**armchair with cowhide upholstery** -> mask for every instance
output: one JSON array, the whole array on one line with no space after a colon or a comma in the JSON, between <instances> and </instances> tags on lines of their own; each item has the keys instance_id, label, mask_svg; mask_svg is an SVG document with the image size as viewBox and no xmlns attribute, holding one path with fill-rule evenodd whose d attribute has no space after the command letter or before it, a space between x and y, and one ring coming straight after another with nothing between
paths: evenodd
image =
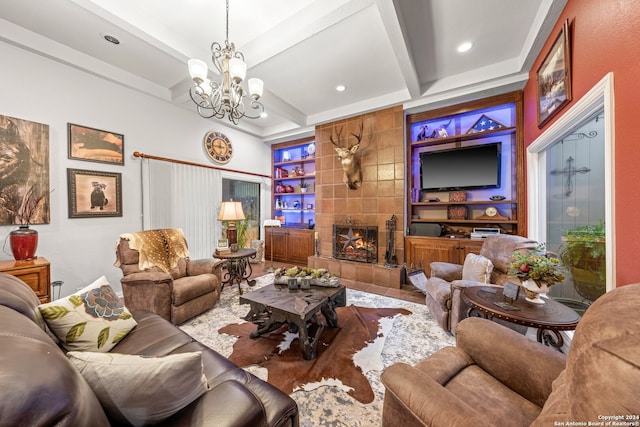
<instances>
[{"instance_id":1,"label":"armchair with cowhide upholstery","mask_svg":"<svg viewBox=\"0 0 640 427\"><path fill-rule=\"evenodd\" d=\"M464 265L453 264L444 262L434 262L430 263L431 277L427 280L426 289L426 304L430 312L443 329L455 335L456 327L459 321L466 317L468 307L461 297L461 289L470 286L479 286L487 284L502 286L509 279L507 274L511 261L511 256L515 251L526 253L539 245L536 241L520 236L501 234L487 237L482 245L479 255L473 254L468 254Z\"/></svg>"},{"instance_id":2,"label":"armchair with cowhide upholstery","mask_svg":"<svg viewBox=\"0 0 640 427\"><path fill-rule=\"evenodd\" d=\"M146 310L157 314L175 324L179 324L213 307L219 298L222 287L221 275L222 261L213 259L190 260L187 243L181 229L159 229L139 232L122 234L116 248L116 266L122 269L123 275L121 281L125 304L131 310Z\"/></svg>"}]
</instances>

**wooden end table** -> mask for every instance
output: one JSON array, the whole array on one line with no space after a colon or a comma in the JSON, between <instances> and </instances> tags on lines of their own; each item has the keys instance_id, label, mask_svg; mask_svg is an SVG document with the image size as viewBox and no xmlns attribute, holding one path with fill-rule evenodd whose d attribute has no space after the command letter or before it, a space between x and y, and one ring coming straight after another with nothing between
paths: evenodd
<instances>
[{"instance_id":1,"label":"wooden end table","mask_svg":"<svg viewBox=\"0 0 640 427\"><path fill-rule=\"evenodd\" d=\"M250 334L250 338L257 338L264 334L275 330L285 324L289 324L289 330L293 333L298 332L304 359L309 360L317 356L317 346L325 326L319 315L321 313L329 327L334 328L338 326L338 319L335 307L346 306L346 288L342 284L338 287L323 287L313 286L307 290L289 290L287 285L277 285L271 284L248 293L240 297L240 304L250 304L250 311L245 317L246 321L251 321L257 325L256 330Z\"/></svg>"},{"instance_id":2,"label":"wooden end table","mask_svg":"<svg viewBox=\"0 0 640 427\"><path fill-rule=\"evenodd\" d=\"M581 317L572 309L551 299L545 298L545 304L535 304L526 302L524 292L520 292L519 296L514 302L502 295L502 287L491 287L475 286L462 289L462 297L469 306L468 316L476 315L490 319L497 318L505 321L530 327L537 328L537 341L556 348L562 347L564 343L562 336L559 331L575 329Z\"/></svg>"},{"instance_id":3,"label":"wooden end table","mask_svg":"<svg viewBox=\"0 0 640 427\"><path fill-rule=\"evenodd\" d=\"M241 282L246 279L249 286L254 286L256 282L255 280L248 280L252 274L252 268L248 258L255 258L257 251L253 248L244 248L234 252L220 253L214 252L213 257L221 259L225 261L226 272L223 279L222 287L224 290L224 285L228 284L232 286L234 282L238 284L239 294L242 295Z\"/></svg>"}]
</instances>

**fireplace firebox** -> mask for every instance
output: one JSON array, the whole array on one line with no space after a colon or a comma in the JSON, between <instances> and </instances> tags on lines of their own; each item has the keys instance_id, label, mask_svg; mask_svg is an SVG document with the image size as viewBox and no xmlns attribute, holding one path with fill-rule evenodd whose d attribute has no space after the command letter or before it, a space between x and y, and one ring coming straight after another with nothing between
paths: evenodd
<instances>
[{"instance_id":1,"label":"fireplace firebox","mask_svg":"<svg viewBox=\"0 0 640 427\"><path fill-rule=\"evenodd\" d=\"M337 259L367 263L377 263L378 226L367 226L359 225L353 221L349 221L344 224L333 224L333 257Z\"/></svg>"}]
</instances>

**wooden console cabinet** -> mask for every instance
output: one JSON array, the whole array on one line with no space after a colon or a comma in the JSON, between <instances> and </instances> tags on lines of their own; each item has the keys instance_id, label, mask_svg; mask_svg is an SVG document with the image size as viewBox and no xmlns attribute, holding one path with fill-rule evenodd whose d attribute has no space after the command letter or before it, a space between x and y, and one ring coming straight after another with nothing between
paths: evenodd
<instances>
[{"instance_id":1,"label":"wooden console cabinet","mask_svg":"<svg viewBox=\"0 0 640 427\"><path fill-rule=\"evenodd\" d=\"M467 254L472 253L478 254L483 244L483 240L461 239L452 239L436 238L417 236L408 236L405 240L405 249L407 260L408 258L416 269L420 264L427 275L430 276L430 262L446 262L456 264L463 264Z\"/></svg>"},{"instance_id":2,"label":"wooden console cabinet","mask_svg":"<svg viewBox=\"0 0 640 427\"><path fill-rule=\"evenodd\" d=\"M308 257L314 255L314 230L310 229L302 229L282 227L265 227L265 261L271 261L271 243L273 234L273 260L280 262L291 263L297 265L306 266Z\"/></svg>"},{"instance_id":3,"label":"wooden console cabinet","mask_svg":"<svg viewBox=\"0 0 640 427\"><path fill-rule=\"evenodd\" d=\"M50 262L45 258L40 256L32 260L26 261L18 261L12 260L0 261L0 272L6 273L17 277L31 287L39 298L41 303L46 303L50 301Z\"/></svg>"}]
</instances>

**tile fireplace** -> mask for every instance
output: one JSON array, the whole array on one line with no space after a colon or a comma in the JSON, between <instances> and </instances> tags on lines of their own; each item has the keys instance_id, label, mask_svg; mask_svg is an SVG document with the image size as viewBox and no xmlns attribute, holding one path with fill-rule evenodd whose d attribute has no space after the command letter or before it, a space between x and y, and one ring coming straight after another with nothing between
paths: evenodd
<instances>
[{"instance_id":1,"label":"tile fireplace","mask_svg":"<svg viewBox=\"0 0 640 427\"><path fill-rule=\"evenodd\" d=\"M378 230L378 226L363 226L354 221L348 221L344 224L333 224L333 257L337 259L367 263L377 263Z\"/></svg>"}]
</instances>

